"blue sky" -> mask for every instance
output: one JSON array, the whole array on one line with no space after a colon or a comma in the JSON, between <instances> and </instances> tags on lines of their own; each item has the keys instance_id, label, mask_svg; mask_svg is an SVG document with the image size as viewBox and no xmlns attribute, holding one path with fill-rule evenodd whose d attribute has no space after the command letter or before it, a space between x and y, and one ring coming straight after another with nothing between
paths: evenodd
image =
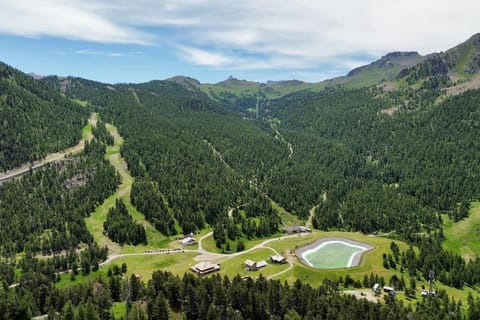
<instances>
[{"instance_id":1,"label":"blue sky","mask_svg":"<svg viewBox=\"0 0 480 320\"><path fill-rule=\"evenodd\" d=\"M298 0L294 1L274 0L135 0L86 0L80 1L58 0L29 1L25 0L0 0L0 60L24 71L44 74L73 75L106 82L140 82L156 79L164 79L178 74L191 76L203 82L218 82L232 75L238 78L260 81L294 79L317 81L345 74L351 69L374 60L391 51L400 50L414 50L424 54L448 49L480 31L478 24L480 8L476 1L418 0L393 1L389 0Z\"/></svg>"}]
</instances>

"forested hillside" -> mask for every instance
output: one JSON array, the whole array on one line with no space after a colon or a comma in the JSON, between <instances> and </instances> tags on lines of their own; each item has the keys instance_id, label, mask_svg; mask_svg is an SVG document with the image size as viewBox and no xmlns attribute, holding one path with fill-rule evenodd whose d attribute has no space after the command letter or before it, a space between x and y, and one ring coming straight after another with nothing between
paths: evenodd
<instances>
[{"instance_id":1,"label":"forested hillside","mask_svg":"<svg viewBox=\"0 0 480 320\"><path fill-rule=\"evenodd\" d=\"M59 88L67 81L64 91L74 98L85 100L118 128L125 141L121 151L135 180L131 197L132 202L159 231L166 235L172 235L180 231L186 233L204 228L208 225L218 225L216 235L227 234L227 212L238 206L246 206L241 215L229 222L228 240L234 241L241 237L267 236L278 231L280 220L275 209L270 207L269 200L261 195L261 185L270 169L276 163L288 157L288 149L285 144L274 137L275 133L267 123L246 121L226 107L211 99L201 92L192 92L183 86L171 81L153 81L145 84L111 86L78 79L46 78L52 88ZM227 237L220 236L219 246L226 245Z\"/></svg>"},{"instance_id":2,"label":"forested hillside","mask_svg":"<svg viewBox=\"0 0 480 320\"><path fill-rule=\"evenodd\" d=\"M115 248L115 258L165 253L173 248L184 260L194 253L228 253L251 250L252 244L276 237L284 225L293 220L321 230L356 232L378 235L404 243L401 251L392 241L391 252L379 253L376 272L392 271L391 283L405 291L405 296L415 298L415 281L425 282L431 269L436 269L438 281L451 288L477 290L480 259L468 260L443 248L445 218L453 224L468 217L471 203L480 199L480 90L448 91L457 83L471 83L478 75L478 35L445 53L421 57L415 53L395 53L351 72L350 84L332 81L314 87L298 81L264 84L231 78L216 85L205 85L184 76L138 84L106 84L79 78L46 77L39 81L7 66L0 64L0 172L78 143L87 112L97 111L101 119L92 130L94 140L86 142L84 151L0 185L0 282L0 318L19 318L48 313L54 318L109 318L112 303L124 301L131 318L163 318L168 313L195 319L224 319L350 318L359 313L370 319L399 318L478 319L478 299L470 297L461 304L440 291L435 299L417 300L415 308L385 298L387 304L374 304L336 294L340 287L370 287L380 280L373 274L361 283L349 277L330 279L317 289L300 282L285 284L260 277L256 281L213 277L207 279L156 272L147 287L135 274L128 279L118 269L98 273L99 279L66 290L55 288L54 281L63 281L61 272L69 272L73 284L80 273L86 277L107 258L108 245ZM197 231L207 240L204 248L181 251L175 239ZM308 279L308 272L293 265L289 257L285 279ZM87 227L85 218L102 205L106 206L96 214L98 232ZM108 159L113 152L117 158L122 180ZM116 125L120 136L107 130L106 122ZM128 188L117 187L124 178L128 175ZM403 273L414 282L406 289ZM99 238L109 240L99 247Z\"/></svg>"},{"instance_id":3,"label":"forested hillside","mask_svg":"<svg viewBox=\"0 0 480 320\"><path fill-rule=\"evenodd\" d=\"M103 158L105 150L104 146L95 141L86 145L84 156L71 158L65 161L49 165L44 169L36 171L17 181L10 181L0 187L0 221L3 226L0 230L1 250L4 255L14 254L25 250L32 253L41 252L48 254L77 247L81 243L91 243L93 239L86 229L83 218L89 214L109 195L114 191L119 181L113 169Z\"/></svg>"},{"instance_id":4,"label":"forested hillside","mask_svg":"<svg viewBox=\"0 0 480 320\"><path fill-rule=\"evenodd\" d=\"M479 158L475 130L478 126L480 93L473 91L436 103L442 92L433 87L409 88L387 91L377 87L354 89L339 87L326 88L320 92L301 91L273 100L259 102L259 120L244 120L241 114L212 100L203 93L171 81L153 81L145 84L111 86L72 78L65 90L74 98L85 99L118 126L126 141L121 151L133 175L140 179L134 185L132 200L146 210L145 214L165 234L175 233L176 220L184 233L224 220L229 209L253 201L252 191L262 193L305 220L311 208L317 207L313 225L323 229L337 228L368 233L396 231L400 237L407 239L419 232L438 228L441 223L438 213L447 213L456 220L466 217L469 202L478 198ZM159 205L146 205L146 199Z\"/></svg>"},{"instance_id":5,"label":"forested hillside","mask_svg":"<svg viewBox=\"0 0 480 320\"><path fill-rule=\"evenodd\" d=\"M284 170L280 166L269 187L274 198L290 209L299 208L304 204L319 204L316 220L317 226L330 227L339 227L366 232L395 230L405 234L404 227L412 228L412 232L418 232L420 225L436 228L440 224L434 212L447 212L456 219L460 219L466 215L465 205L478 198L480 191L476 182L480 179L480 166L476 133L479 124L480 92L473 91L448 99L435 107L429 102L436 97L413 96L414 92L383 93L377 89L362 89L350 91L342 89L331 89L318 94L299 93L277 101L269 106L271 115L280 119L280 128L297 149L288 170L298 167L291 176L304 182L301 186L280 185ZM382 111L397 105L394 115L388 115ZM412 96L407 107L400 102L408 95ZM323 171L324 178L310 179L312 173L318 175ZM321 198L324 191L326 195L326 202ZM315 190L308 198L308 190ZM397 222L390 219L394 217L400 218Z\"/></svg>"},{"instance_id":6,"label":"forested hillside","mask_svg":"<svg viewBox=\"0 0 480 320\"><path fill-rule=\"evenodd\" d=\"M58 91L52 90L40 82L31 77L0 62L0 172L14 168L26 162L40 159L49 153L59 151L78 143L81 136L81 130L87 119L88 111L83 107L62 96Z\"/></svg>"}]
</instances>

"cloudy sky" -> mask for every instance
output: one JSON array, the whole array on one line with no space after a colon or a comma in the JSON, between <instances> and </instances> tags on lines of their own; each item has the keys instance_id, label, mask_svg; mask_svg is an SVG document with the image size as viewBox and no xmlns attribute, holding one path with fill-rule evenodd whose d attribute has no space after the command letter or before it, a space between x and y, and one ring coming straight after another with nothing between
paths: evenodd
<instances>
[{"instance_id":1,"label":"cloudy sky","mask_svg":"<svg viewBox=\"0 0 480 320\"><path fill-rule=\"evenodd\" d=\"M417 50L422 54L445 50L465 40L480 30L480 3L476 0L393 0L195 0L0 0L0 60L27 72L79 76L106 82L138 82L165 78L180 74L192 76L203 82L217 82L230 76L260 81L290 79L317 81L345 74L348 70L376 59L391 51Z\"/></svg>"}]
</instances>

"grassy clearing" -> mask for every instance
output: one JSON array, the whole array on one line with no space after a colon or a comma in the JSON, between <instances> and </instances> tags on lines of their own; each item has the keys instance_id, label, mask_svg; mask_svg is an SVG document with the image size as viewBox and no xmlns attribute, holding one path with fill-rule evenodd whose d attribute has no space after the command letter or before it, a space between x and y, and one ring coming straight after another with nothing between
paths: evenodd
<instances>
[{"instance_id":1,"label":"grassy clearing","mask_svg":"<svg viewBox=\"0 0 480 320\"><path fill-rule=\"evenodd\" d=\"M88 101L84 100L76 99L72 99L72 101L84 107L86 107L88 103Z\"/></svg>"},{"instance_id":2,"label":"grassy clearing","mask_svg":"<svg viewBox=\"0 0 480 320\"><path fill-rule=\"evenodd\" d=\"M100 270L90 272L88 275L82 275L80 271L79 274L75 276L75 280L73 280L72 282L70 273L62 274L60 277L60 281L56 283L56 287L61 289L69 287L77 284L89 282L93 281L98 278L103 277L105 277L107 274L106 270L108 270L108 269L102 270L104 269L98 269Z\"/></svg>"},{"instance_id":3,"label":"grassy clearing","mask_svg":"<svg viewBox=\"0 0 480 320\"><path fill-rule=\"evenodd\" d=\"M473 259L480 254L480 202L473 202L467 218L458 222L454 222L446 215L443 216L444 222L444 232L446 239L443 244L445 249L461 255L463 258L468 260Z\"/></svg>"},{"instance_id":4,"label":"grassy clearing","mask_svg":"<svg viewBox=\"0 0 480 320\"><path fill-rule=\"evenodd\" d=\"M114 302L111 309L115 317L115 319L119 319L126 316L126 302Z\"/></svg>"},{"instance_id":5,"label":"grassy clearing","mask_svg":"<svg viewBox=\"0 0 480 320\"><path fill-rule=\"evenodd\" d=\"M266 240L273 238L279 237L283 235L282 233L277 233L265 238L260 238L252 239L250 240L244 237L238 239L243 241L245 246L245 250L247 250L261 243ZM217 248L214 240L213 235L204 239L202 242L203 249L210 252L217 253L223 253L221 249ZM229 240L233 251L234 253L236 250L236 245L238 240L233 241Z\"/></svg>"},{"instance_id":6,"label":"grassy clearing","mask_svg":"<svg viewBox=\"0 0 480 320\"><path fill-rule=\"evenodd\" d=\"M95 126L99 116L98 113L92 113L89 118L87 123L82 130L82 139L87 140L91 140L93 139L92 128Z\"/></svg>"},{"instance_id":7,"label":"grassy clearing","mask_svg":"<svg viewBox=\"0 0 480 320\"><path fill-rule=\"evenodd\" d=\"M55 285L59 288L65 288L77 284L92 281L100 277L106 277L108 270L115 265L121 266L123 263L127 263L127 276L134 274L139 275L143 281L147 281L150 279L153 272L158 270L169 271L175 274L182 275L189 270L190 266L196 264L194 257L198 254L194 253L173 253L169 254L157 254L139 255L120 257L107 264L100 267L99 270L90 272L89 274L84 276L80 273L77 275L74 281L72 281L69 274L62 274L59 282Z\"/></svg>"},{"instance_id":8,"label":"grassy clearing","mask_svg":"<svg viewBox=\"0 0 480 320\"><path fill-rule=\"evenodd\" d=\"M273 248L287 256L290 254L290 250L310 243L321 237L340 237L354 240L375 246L374 249L364 254L361 264L357 267L326 270L317 269L306 266L294 257L294 267L289 271L275 279L292 283L298 279L308 283L314 287L319 285L326 279L338 279L340 276L345 277L347 274L356 280L363 280L364 275L368 276L373 273L383 277L387 282L394 274L398 277L404 276L408 286L408 274L399 272L401 267L397 266L397 270L391 269L385 269L382 264L382 254L390 252L390 247L391 239L364 235L359 233L337 232L315 232L310 235L280 240L269 243L268 246ZM475 288L470 288L466 287L462 290L449 287L437 282L435 285L435 291L445 290L450 297L466 302L469 293L478 294ZM420 287L423 285L428 288L428 282L417 280L417 299L420 299ZM407 303L413 303L417 300L407 298L402 293L397 297ZM409 247L403 242L399 241L395 241L402 251ZM366 288L363 290L370 290L370 288Z\"/></svg>"},{"instance_id":9,"label":"grassy clearing","mask_svg":"<svg viewBox=\"0 0 480 320\"><path fill-rule=\"evenodd\" d=\"M221 253L221 249L217 248L215 244L215 240L213 239L213 235L204 239L202 242L203 249L210 252ZM235 246L234 242L233 244L232 242L233 246Z\"/></svg>"},{"instance_id":10,"label":"grassy clearing","mask_svg":"<svg viewBox=\"0 0 480 320\"><path fill-rule=\"evenodd\" d=\"M151 223L147 221L143 215L131 204L130 199L131 188L134 180L128 171L126 163L120 154L120 148L123 143L123 139L118 133L117 128L110 124L106 124L106 128L114 138L114 145L107 148L105 157L117 171L121 178L121 183L116 192L108 198L85 220L88 231L92 234L99 245L103 246L107 245L111 253L125 253L142 252L146 250L159 248L174 247L175 243L171 243L171 239L163 235L155 229ZM142 224L146 230L147 240L148 244L133 246L129 245L121 246L113 242L103 234L103 224L106 219L109 209L112 208L117 200L123 201L134 220Z\"/></svg>"},{"instance_id":11,"label":"grassy clearing","mask_svg":"<svg viewBox=\"0 0 480 320\"><path fill-rule=\"evenodd\" d=\"M282 224L283 226L300 225L304 225L304 222L295 215L292 214L285 209L277 203L274 201L270 199L273 207L278 212L280 219L281 217Z\"/></svg>"},{"instance_id":12,"label":"grassy clearing","mask_svg":"<svg viewBox=\"0 0 480 320\"><path fill-rule=\"evenodd\" d=\"M142 251L151 249L162 248L174 248L176 243L169 238L165 236L156 230L153 225L146 221L144 216L132 205L129 198L128 199L122 198L122 199L126 206L133 219L140 223L145 227L147 237L148 245L126 246L122 247L121 253L129 253Z\"/></svg>"},{"instance_id":13,"label":"grassy clearing","mask_svg":"<svg viewBox=\"0 0 480 320\"><path fill-rule=\"evenodd\" d=\"M108 246L110 253L120 253L120 246L112 241L107 237L103 233L103 224L106 220L107 215L110 208L114 207L115 203L118 198L118 192L109 197L99 206L95 210L89 217L85 218L85 222L88 230L100 247Z\"/></svg>"},{"instance_id":14,"label":"grassy clearing","mask_svg":"<svg viewBox=\"0 0 480 320\"><path fill-rule=\"evenodd\" d=\"M146 281L151 278L152 273L158 270L169 271L175 274L182 275L189 270L190 267L196 263L193 258L198 254L195 253L174 253L170 254L143 255L137 256L130 256L119 258L113 261L112 264L120 265L125 262L128 267L128 275L133 273L139 275ZM108 265L103 267L108 269Z\"/></svg>"},{"instance_id":15,"label":"grassy clearing","mask_svg":"<svg viewBox=\"0 0 480 320\"><path fill-rule=\"evenodd\" d=\"M92 124L88 123L87 125L83 127L82 132L82 139L88 139L92 134L92 128L93 128Z\"/></svg>"},{"instance_id":16,"label":"grassy clearing","mask_svg":"<svg viewBox=\"0 0 480 320\"><path fill-rule=\"evenodd\" d=\"M257 278L261 274L267 277L275 274L284 270L288 268L289 264L281 264L283 265L269 263L269 257L275 253L271 250L266 248L260 248L258 249L246 254L226 259L221 261L221 269L219 273L222 275L228 275L229 277L233 277L237 275L244 276L250 276L253 278ZM257 271L246 271L245 268L244 263L247 258L254 261L266 260L268 264L267 266Z\"/></svg>"},{"instance_id":17,"label":"grassy clearing","mask_svg":"<svg viewBox=\"0 0 480 320\"><path fill-rule=\"evenodd\" d=\"M348 274L356 279L362 280L364 275L377 274L388 279L394 274L401 276L400 271L389 269L385 269L382 264L382 257L383 253L389 253L392 240L380 237L367 236L359 233L337 232L315 232L311 234L289 238L278 239L268 243L264 246L272 248L285 256L289 256L291 250L311 243L320 238L327 237L338 237L350 239L369 244L374 246L374 249L364 254L361 265L357 267L326 270L315 269L304 265L299 260L294 258L294 266L292 270L280 276L280 279L292 282L298 279L309 282L313 285L319 285L326 278L337 278ZM239 273L245 276L245 271L243 271L243 263L245 259L258 260L266 260L274 253L267 248L260 248L249 253L235 257L222 260L222 268L221 273L232 275ZM248 243L247 249L266 240L264 239L259 239ZM262 272L267 275L276 273L288 267L283 265L273 272ZM406 243L396 241L402 251L408 248ZM204 240L210 240L210 246L214 245L213 239L210 237ZM269 271L266 267L264 270Z\"/></svg>"}]
</instances>

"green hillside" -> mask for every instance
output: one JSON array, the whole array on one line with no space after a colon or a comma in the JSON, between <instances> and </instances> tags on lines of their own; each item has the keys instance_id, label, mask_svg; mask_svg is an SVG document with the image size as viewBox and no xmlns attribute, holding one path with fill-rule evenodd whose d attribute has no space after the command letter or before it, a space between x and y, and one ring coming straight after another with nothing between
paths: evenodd
<instances>
[{"instance_id":1,"label":"green hillside","mask_svg":"<svg viewBox=\"0 0 480 320\"><path fill-rule=\"evenodd\" d=\"M266 102L280 98L286 95L301 91L319 92L327 87L341 86L348 88L362 88L367 87L395 79L401 71L422 61L425 57L423 57L416 52L392 52L369 64L357 68L350 71L347 75L327 80L317 83L309 83L297 80L277 81L269 81L262 83L237 79L231 76L229 79L213 84L201 84L197 80L186 77L175 77L169 80L174 81L193 91L200 89L211 98L224 104L250 118L256 118L256 110L259 102Z\"/></svg>"},{"instance_id":2,"label":"green hillside","mask_svg":"<svg viewBox=\"0 0 480 320\"><path fill-rule=\"evenodd\" d=\"M0 62L0 172L14 168L28 161L38 160L50 153L65 149L78 143L81 137L81 129L87 123L88 111L78 104L62 96L59 92L50 89L41 82Z\"/></svg>"},{"instance_id":3,"label":"green hillside","mask_svg":"<svg viewBox=\"0 0 480 320\"><path fill-rule=\"evenodd\" d=\"M424 60L426 58L415 52L392 52L367 65L356 68L352 70L345 76L325 81L325 84L332 85L340 85L351 88L358 88L371 86L383 82L394 80L401 71Z\"/></svg>"}]
</instances>

